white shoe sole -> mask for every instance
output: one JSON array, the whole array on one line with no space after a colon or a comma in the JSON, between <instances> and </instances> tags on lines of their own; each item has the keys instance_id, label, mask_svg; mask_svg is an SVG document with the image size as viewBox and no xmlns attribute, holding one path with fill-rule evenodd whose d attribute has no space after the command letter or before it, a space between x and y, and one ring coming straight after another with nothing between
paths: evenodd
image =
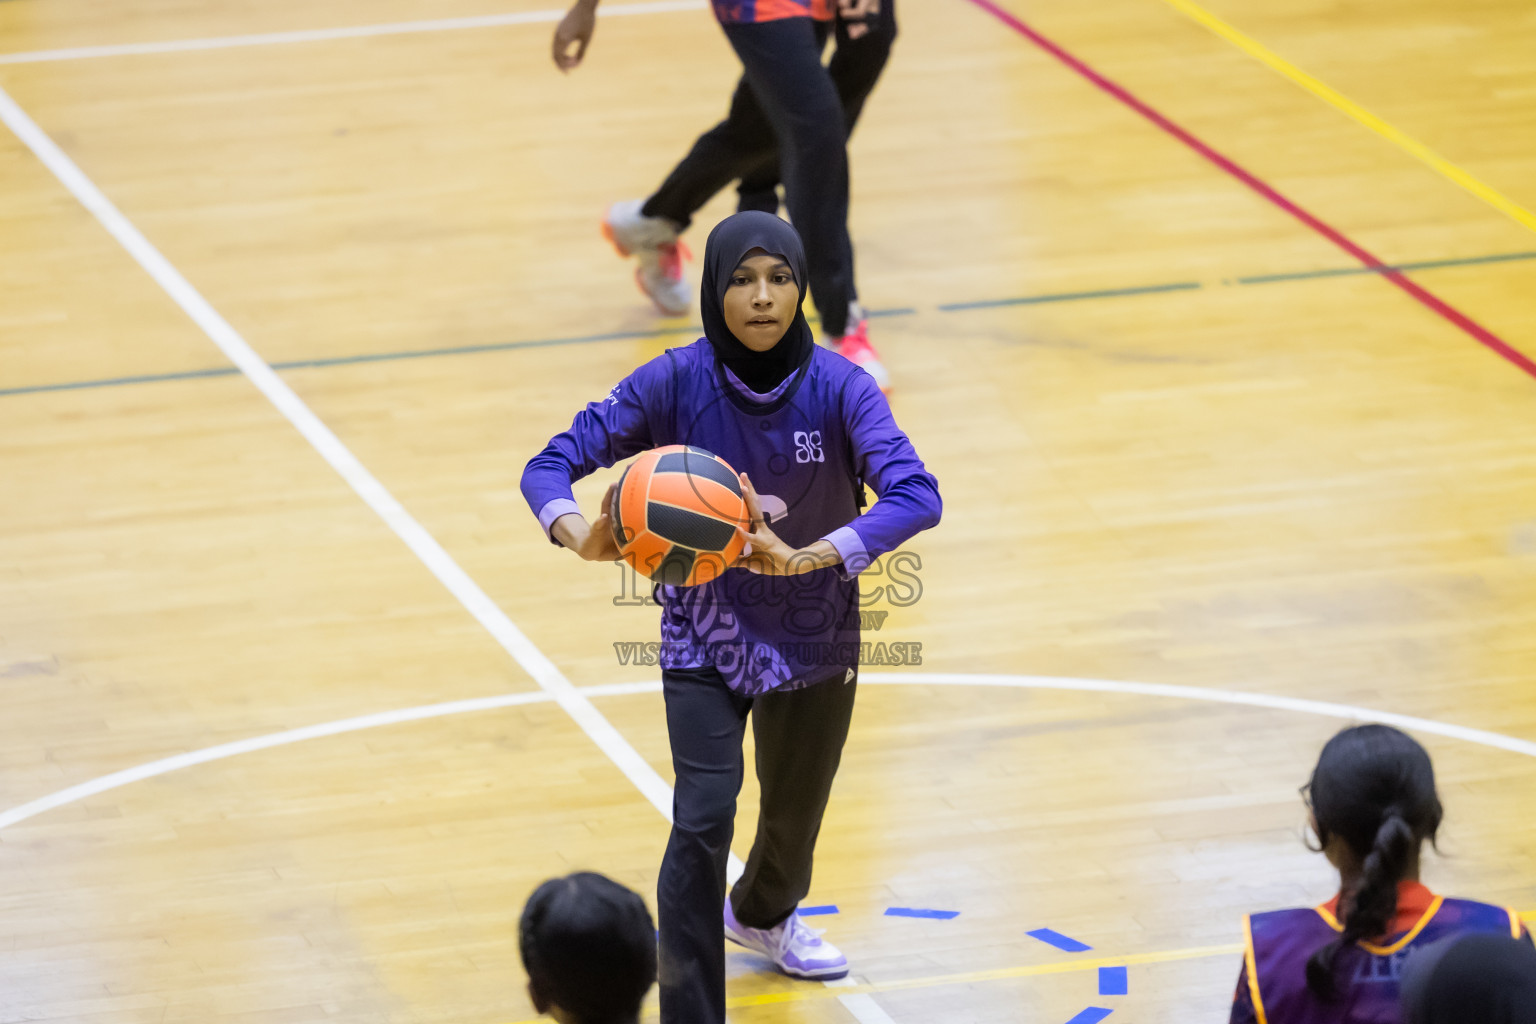
<instances>
[{"instance_id":1,"label":"white shoe sole","mask_svg":"<svg viewBox=\"0 0 1536 1024\"><path fill-rule=\"evenodd\" d=\"M849 967L845 964L841 966L832 966L816 969L806 969L790 968L777 962L770 954L726 928L725 936L728 941L760 955L771 961L779 972L788 976L804 980L835 980L849 974Z\"/></svg>"}]
</instances>

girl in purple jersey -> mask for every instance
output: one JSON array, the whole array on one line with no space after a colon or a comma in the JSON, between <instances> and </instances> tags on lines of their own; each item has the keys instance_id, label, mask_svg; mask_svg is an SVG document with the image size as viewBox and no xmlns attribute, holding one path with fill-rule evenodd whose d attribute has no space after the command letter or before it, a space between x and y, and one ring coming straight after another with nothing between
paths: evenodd
<instances>
[{"instance_id":1,"label":"girl in purple jersey","mask_svg":"<svg viewBox=\"0 0 1536 1024\"><path fill-rule=\"evenodd\" d=\"M1304 792L1319 847L1340 875L1340 893L1323 906L1254 914L1245 919L1246 950L1230 1020L1232 1024L1401 1024L1400 985L1404 963L1429 944L1452 935L1477 932L1529 938L1514 910L1436 895L1419 882L1420 852L1424 840L1433 843L1443 815L1428 754L1415 740L1395 728L1373 724L1344 729L1326 744Z\"/></svg>"},{"instance_id":2,"label":"girl in purple jersey","mask_svg":"<svg viewBox=\"0 0 1536 1024\"><path fill-rule=\"evenodd\" d=\"M658 884L661 1010L665 1024L718 1024L725 1019L723 938L759 951L792 977L831 979L847 974L847 959L802 922L795 908L809 891L814 847L851 718L859 660L858 575L874 560L938 521L941 509L937 485L894 420L877 383L853 363L815 345L802 311L807 281L800 240L789 224L765 212L747 212L725 219L708 237L700 296L706 337L645 364L583 412L524 469L522 491L552 541L592 561L615 561L611 485L598 518L589 525L572 499L571 481L645 450L667 444L693 444L722 457L739 471L752 522L747 555L717 580L690 589L660 585L663 687L675 773L674 821ZM743 768L742 742L751 715L761 796L758 830L744 874L726 897L726 871ZM859 514L865 483L881 498L867 514Z\"/></svg>"}]
</instances>

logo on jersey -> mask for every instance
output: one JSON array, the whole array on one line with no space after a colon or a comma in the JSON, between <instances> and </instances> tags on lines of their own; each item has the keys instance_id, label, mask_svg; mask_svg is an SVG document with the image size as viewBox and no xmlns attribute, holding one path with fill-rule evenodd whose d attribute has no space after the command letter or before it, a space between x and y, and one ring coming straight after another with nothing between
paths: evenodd
<instances>
[{"instance_id":1,"label":"logo on jersey","mask_svg":"<svg viewBox=\"0 0 1536 1024\"><path fill-rule=\"evenodd\" d=\"M788 517L789 511L787 503L780 497L770 494L759 494L760 507L767 522L771 524L776 524Z\"/></svg>"},{"instance_id":2,"label":"logo on jersey","mask_svg":"<svg viewBox=\"0 0 1536 1024\"><path fill-rule=\"evenodd\" d=\"M812 462L825 463L820 430L813 430L808 433L804 431L795 431L793 437L796 448L795 456L797 463L803 464Z\"/></svg>"}]
</instances>

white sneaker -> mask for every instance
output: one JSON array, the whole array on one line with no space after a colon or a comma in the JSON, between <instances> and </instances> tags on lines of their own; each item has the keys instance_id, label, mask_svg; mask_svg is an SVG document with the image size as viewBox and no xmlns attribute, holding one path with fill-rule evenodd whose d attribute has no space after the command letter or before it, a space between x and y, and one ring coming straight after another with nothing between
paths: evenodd
<instances>
[{"instance_id":1,"label":"white sneaker","mask_svg":"<svg viewBox=\"0 0 1536 1024\"><path fill-rule=\"evenodd\" d=\"M605 216L601 231L622 257L634 256L637 260L636 281L640 288L665 316L687 315L691 304L691 290L683 275L683 262L692 255L679 239L676 227L667 219L642 215L643 199L613 203Z\"/></svg>"},{"instance_id":2,"label":"white sneaker","mask_svg":"<svg viewBox=\"0 0 1536 1024\"><path fill-rule=\"evenodd\" d=\"M796 911L773 929L757 929L742 925L736 919L728 897L724 909L725 936L728 940L759 953L768 958L785 974L802 979L831 980L847 976L849 969L846 957L831 944L820 938L821 932L805 925Z\"/></svg>"}]
</instances>

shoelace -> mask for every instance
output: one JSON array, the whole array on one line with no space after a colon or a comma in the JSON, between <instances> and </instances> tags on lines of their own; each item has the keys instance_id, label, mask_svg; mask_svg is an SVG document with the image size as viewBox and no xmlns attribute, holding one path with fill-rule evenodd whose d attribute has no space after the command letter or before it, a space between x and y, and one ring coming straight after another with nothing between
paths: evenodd
<instances>
[{"instance_id":1,"label":"shoelace","mask_svg":"<svg viewBox=\"0 0 1536 1024\"><path fill-rule=\"evenodd\" d=\"M781 948L786 950L798 941L806 946L813 947L821 945L819 936L824 933L824 929L813 929L806 925L797 913L791 915L788 923L789 927L785 928Z\"/></svg>"},{"instance_id":2,"label":"shoelace","mask_svg":"<svg viewBox=\"0 0 1536 1024\"><path fill-rule=\"evenodd\" d=\"M692 260L692 255L686 244L679 240L674 242L664 243L657 247L659 255L659 265L666 277L673 280L680 280L682 276L683 260Z\"/></svg>"}]
</instances>

